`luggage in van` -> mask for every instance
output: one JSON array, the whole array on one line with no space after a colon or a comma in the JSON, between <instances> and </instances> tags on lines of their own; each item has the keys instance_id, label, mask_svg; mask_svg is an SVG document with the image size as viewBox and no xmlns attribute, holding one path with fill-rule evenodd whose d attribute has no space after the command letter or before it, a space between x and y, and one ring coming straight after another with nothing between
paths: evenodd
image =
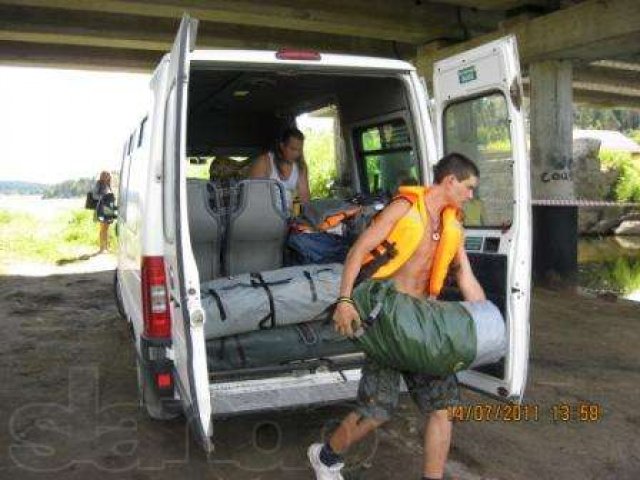
<instances>
[{"instance_id":1,"label":"luggage in van","mask_svg":"<svg viewBox=\"0 0 640 480\"><path fill-rule=\"evenodd\" d=\"M281 327L265 331L258 331L241 335L236 335L207 341L206 345L209 370L213 372L220 371L281 365L287 363L359 352L359 348L352 340L337 333L334 329L330 316L326 315L323 319L311 322Z\"/></svg>"},{"instance_id":2,"label":"luggage in van","mask_svg":"<svg viewBox=\"0 0 640 480\"><path fill-rule=\"evenodd\" d=\"M334 303L337 298L343 266L339 264L327 264L325 265L304 265L257 273L250 273L217 279L201 284L201 304L206 313L205 334L206 339L222 337L294 324L312 321Z\"/></svg>"}]
</instances>

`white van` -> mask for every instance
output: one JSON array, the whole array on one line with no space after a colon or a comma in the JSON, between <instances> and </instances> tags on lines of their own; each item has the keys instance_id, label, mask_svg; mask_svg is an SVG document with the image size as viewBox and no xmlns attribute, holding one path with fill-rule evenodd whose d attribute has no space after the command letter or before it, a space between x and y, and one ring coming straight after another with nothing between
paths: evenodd
<instances>
[{"instance_id":1,"label":"white van","mask_svg":"<svg viewBox=\"0 0 640 480\"><path fill-rule=\"evenodd\" d=\"M289 50L275 51L194 50L197 22L184 17L171 52L160 61L150 84L149 109L125 143L121 176L118 262L115 285L119 308L130 325L137 353L140 388L148 413L155 418L167 418L184 413L200 443L207 449L212 447L213 423L217 416L348 400L356 397L361 354L299 360L277 365L218 372L211 368L205 323L209 321L202 305L201 283L228 275L231 255L242 260L244 272L255 271L267 252L272 269L282 265L283 238L246 238L241 241L224 237L234 212L206 207L215 197L216 187L205 180L188 179L189 159L221 156L249 158L260 152L284 126L294 124L297 116L311 112L334 112L336 159L334 185L327 197L311 201L320 212L328 205L348 197L384 199L408 173L418 183L429 184L432 166L444 154L454 151L465 153L477 162L481 173L480 188L467 216L465 245L475 272L489 297L501 310L507 323L508 353L498 364L458 373L459 380L468 387L509 402L521 402L526 381L529 338L531 231L529 168L526 146L521 83L515 38L509 36L435 64L433 98L411 64L396 60ZM253 218L257 233L271 218ZM456 298L456 289L448 289L447 298ZM288 349L287 345L272 345L272 349Z\"/></svg>"}]
</instances>

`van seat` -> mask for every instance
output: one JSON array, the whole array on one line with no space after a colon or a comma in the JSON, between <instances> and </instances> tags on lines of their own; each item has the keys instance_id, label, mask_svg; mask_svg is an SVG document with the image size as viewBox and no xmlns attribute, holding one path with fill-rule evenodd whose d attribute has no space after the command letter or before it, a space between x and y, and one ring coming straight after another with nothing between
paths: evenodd
<instances>
[{"instance_id":1,"label":"van seat","mask_svg":"<svg viewBox=\"0 0 640 480\"><path fill-rule=\"evenodd\" d=\"M217 208L217 212L227 216L238 209L238 198L239 190L238 181L234 179L217 179L208 182L208 187L212 197L212 202L216 204Z\"/></svg>"},{"instance_id":2,"label":"van seat","mask_svg":"<svg viewBox=\"0 0 640 480\"><path fill-rule=\"evenodd\" d=\"M282 185L274 180L268 179L241 180L238 184L238 208L230 213L226 236L226 246L224 256L227 275L233 275L244 273L257 272L277 269L283 267L283 253L287 227L287 216L282 207L286 204Z\"/></svg>"},{"instance_id":3,"label":"van seat","mask_svg":"<svg viewBox=\"0 0 640 480\"><path fill-rule=\"evenodd\" d=\"M187 179L188 219L192 248L198 269L200 282L218 278L221 274L220 257L221 259L222 238L224 225L223 216L216 207L217 203L214 193L209 188L206 180L196 179Z\"/></svg>"}]
</instances>

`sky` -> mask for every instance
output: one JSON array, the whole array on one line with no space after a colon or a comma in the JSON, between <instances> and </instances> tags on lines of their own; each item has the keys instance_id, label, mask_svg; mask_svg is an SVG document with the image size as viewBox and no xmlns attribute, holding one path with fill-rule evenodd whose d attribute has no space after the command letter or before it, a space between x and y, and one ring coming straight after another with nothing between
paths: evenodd
<instances>
[{"instance_id":1,"label":"sky","mask_svg":"<svg viewBox=\"0 0 640 480\"><path fill-rule=\"evenodd\" d=\"M96 178L102 170L119 171L120 167L122 147L126 138L140 120L148 105L150 74L140 74L0 66L0 180L16 180L50 184L82 177ZM301 127L320 129L328 128L328 119L303 117L299 121Z\"/></svg>"},{"instance_id":2,"label":"sky","mask_svg":"<svg viewBox=\"0 0 640 480\"><path fill-rule=\"evenodd\" d=\"M119 171L122 149L125 139L146 110L148 102L150 74L141 74L16 67L0 67L0 180L17 180L52 184L68 179L97 176L101 170Z\"/></svg>"}]
</instances>

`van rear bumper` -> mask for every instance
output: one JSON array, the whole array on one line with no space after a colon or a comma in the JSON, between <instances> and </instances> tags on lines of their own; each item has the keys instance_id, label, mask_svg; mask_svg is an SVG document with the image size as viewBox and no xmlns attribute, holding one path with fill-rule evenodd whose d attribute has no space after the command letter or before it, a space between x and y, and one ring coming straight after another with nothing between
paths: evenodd
<instances>
[{"instance_id":1,"label":"van rear bumper","mask_svg":"<svg viewBox=\"0 0 640 480\"><path fill-rule=\"evenodd\" d=\"M330 372L310 373L298 376L292 376L211 384L210 389L212 412L212 416L223 416L275 409L282 409L313 405L320 405L355 399L360 378L360 369L356 368L339 372Z\"/></svg>"}]
</instances>

